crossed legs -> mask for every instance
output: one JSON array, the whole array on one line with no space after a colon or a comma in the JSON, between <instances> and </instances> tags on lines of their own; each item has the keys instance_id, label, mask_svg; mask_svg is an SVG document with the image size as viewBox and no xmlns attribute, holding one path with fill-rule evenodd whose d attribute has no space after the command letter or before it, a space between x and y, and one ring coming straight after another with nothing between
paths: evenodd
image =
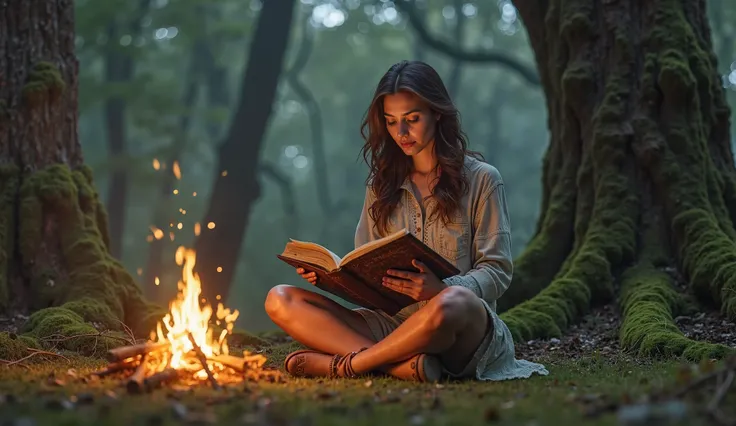
<instances>
[{"instance_id":1,"label":"crossed legs","mask_svg":"<svg viewBox=\"0 0 736 426\"><path fill-rule=\"evenodd\" d=\"M331 300L318 294L292 286L280 285L273 288L267 296L265 306L267 313L274 322L296 340L309 347L330 354L343 354L368 348L352 358L352 370L357 374L386 369L417 354L424 353L438 355L446 369L458 373L469 362L488 330L492 325L482 303L471 291L461 287L449 287L433 298L420 310L410 317L382 341L376 342L367 324L361 315L343 307Z\"/></svg>"}]
</instances>

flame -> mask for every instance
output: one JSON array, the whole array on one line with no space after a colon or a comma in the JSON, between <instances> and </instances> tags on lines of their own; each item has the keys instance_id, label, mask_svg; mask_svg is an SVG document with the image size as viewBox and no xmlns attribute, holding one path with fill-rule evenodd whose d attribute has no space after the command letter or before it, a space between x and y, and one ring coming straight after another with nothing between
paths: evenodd
<instances>
[{"instance_id":1,"label":"flame","mask_svg":"<svg viewBox=\"0 0 736 426\"><path fill-rule=\"evenodd\" d=\"M227 334L231 333L239 312L235 310L226 309L220 302L215 313L218 323L224 323L225 327L215 336L216 331L209 326L213 311L212 306L200 304L201 284L198 274L192 273L196 260L195 250L180 246L177 250L175 256L177 265L182 266L182 279L178 283L179 291L175 300L171 302L169 312L157 326L157 342L166 342L170 344L171 358L168 360L170 367L189 369L197 372L197 376L207 376L197 359L186 355L194 349L189 337L190 332L194 340L206 357L229 354L229 348L225 339Z\"/></svg>"}]
</instances>

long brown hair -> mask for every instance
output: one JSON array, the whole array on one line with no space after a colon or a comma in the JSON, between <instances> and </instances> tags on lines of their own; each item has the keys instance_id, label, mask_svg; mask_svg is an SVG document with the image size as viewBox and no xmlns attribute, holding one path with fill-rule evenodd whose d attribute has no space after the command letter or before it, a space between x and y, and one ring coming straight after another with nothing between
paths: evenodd
<instances>
[{"instance_id":1,"label":"long brown hair","mask_svg":"<svg viewBox=\"0 0 736 426\"><path fill-rule=\"evenodd\" d=\"M468 189L467 178L463 172L464 159L466 155L482 158L480 154L467 149L467 138L461 127L459 114L439 74L429 65L421 61L408 61L404 60L391 66L379 81L372 100L361 127L361 134L365 142L361 150L364 159L370 169L366 184L370 184L377 200L369 208L369 213L375 222L380 233L385 234L388 228L389 217L400 201L401 194L400 187L412 171L412 160L397 145L387 131L383 107L383 97L388 94L394 94L401 91L411 92L427 103L431 111L440 116L436 123L434 150L437 157L439 170L438 179L431 193L438 205L436 212L446 223L454 212L459 208L460 200Z\"/></svg>"}]
</instances>

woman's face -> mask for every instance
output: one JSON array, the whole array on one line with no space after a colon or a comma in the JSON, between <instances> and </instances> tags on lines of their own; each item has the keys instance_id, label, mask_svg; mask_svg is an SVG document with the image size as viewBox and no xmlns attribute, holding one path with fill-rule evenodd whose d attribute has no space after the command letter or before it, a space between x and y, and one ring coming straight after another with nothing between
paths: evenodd
<instances>
[{"instance_id":1,"label":"woman's face","mask_svg":"<svg viewBox=\"0 0 736 426\"><path fill-rule=\"evenodd\" d=\"M395 94L385 95L383 99L384 116L388 132L394 140L406 155L414 156L433 144L437 120L437 115L432 113L427 104L414 94L407 92L400 92Z\"/></svg>"}]
</instances>

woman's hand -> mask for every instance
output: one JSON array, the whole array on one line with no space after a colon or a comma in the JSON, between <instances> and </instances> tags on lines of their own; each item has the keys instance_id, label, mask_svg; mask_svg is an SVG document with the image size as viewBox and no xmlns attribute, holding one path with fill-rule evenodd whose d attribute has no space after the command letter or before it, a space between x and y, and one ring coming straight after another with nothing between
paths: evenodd
<instances>
[{"instance_id":1,"label":"woman's hand","mask_svg":"<svg viewBox=\"0 0 736 426\"><path fill-rule=\"evenodd\" d=\"M421 262L415 259L411 262L420 272L416 272L404 271L391 269L387 271L387 275L383 279L383 285L388 288L407 295L417 301L429 300L448 286L442 281Z\"/></svg>"},{"instance_id":2,"label":"woman's hand","mask_svg":"<svg viewBox=\"0 0 736 426\"><path fill-rule=\"evenodd\" d=\"M307 280L310 284L315 285L316 285L317 281L317 276L315 272L311 272L307 271L303 268L300 267L296 269L296 273L300 274L303 279Z\"/></svg>"}]
</instances>

